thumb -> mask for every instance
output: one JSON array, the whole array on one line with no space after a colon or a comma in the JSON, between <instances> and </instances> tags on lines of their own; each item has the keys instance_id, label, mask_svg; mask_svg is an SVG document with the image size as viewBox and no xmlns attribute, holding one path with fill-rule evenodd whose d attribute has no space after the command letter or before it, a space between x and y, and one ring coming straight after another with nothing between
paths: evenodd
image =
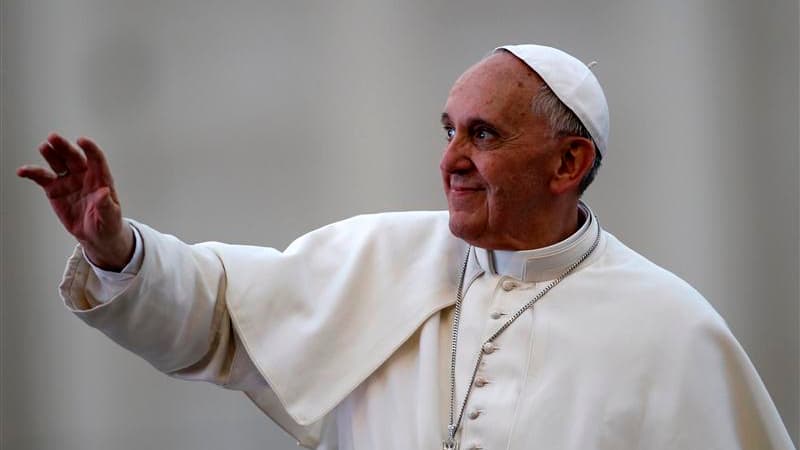
<instances>
[{"instance_id":1,"label":"thumb","mask_svg":"<svg viewBox=\"0 0 800 450\"><path fill-rule=\"evenodd\" d=\"M93 193L96 215L94 219L95 223L94 228L102 235L115 233L121 224L121 210L118 203L113 198L111 189L107 187L103 187Z\"/></svg>"},{"instance_id":2,"label":"thumb","mask_svg":"<svg viewBox=\"0 0 800 450\"><path fill-rule=\"evenodd\" d=\"M112 197L112 193L109 187L104 187L99 189L95 193L97 201L97 207L104 210L115 206L115 202L114 202Z\"/></svg>"},{"instance_id":3,"label":"thumb","mask_svg":"<svg viewBox=\"0 0 800 450\"><path fill-rule=\"evenodd\" d=\"M129 261L134 247L133 233L130 227L126 226L122 219L120 206L112 197L112 190L107 187L102 187L93 192L88 200L90 204L90 210L86 218L85 226L87 239L82 243L87 255L91 261L100 267L109 270L119 270Z\"/></svg>"}]
</instances>

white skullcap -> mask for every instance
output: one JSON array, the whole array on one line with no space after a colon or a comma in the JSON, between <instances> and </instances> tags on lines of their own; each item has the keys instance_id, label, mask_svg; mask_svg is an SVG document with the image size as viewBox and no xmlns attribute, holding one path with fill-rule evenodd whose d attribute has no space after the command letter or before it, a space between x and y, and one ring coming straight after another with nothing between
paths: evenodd
<instances>
[{"instance_id":1,"label":"white skullcap","mask_svg":"<svg viewBox=\"0 0 800 450\"><path fill-rule=\"evenodd\" d=\"M499 47L494 50L506 50L524 62L541 77L554 93L569 109L573 111L590 133L600 154L605 157L609 132L609 115L607 102L601 86L589 67L574 57L560 50L551 47L527 44L525 45L508 45Z\"/></svg>"}]
</instances>

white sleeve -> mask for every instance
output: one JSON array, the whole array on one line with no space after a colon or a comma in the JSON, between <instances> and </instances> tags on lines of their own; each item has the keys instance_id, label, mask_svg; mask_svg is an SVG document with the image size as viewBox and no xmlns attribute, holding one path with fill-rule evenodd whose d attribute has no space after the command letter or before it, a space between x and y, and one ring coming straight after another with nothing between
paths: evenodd
<instances>
[{"instance_id":1,"label":"white sleeve","mask_svg":"<svg viewBox=\"0 0 800 450\"><path fill-rule=\"evenodd\" d=\"M202 246L190 246L169 235L163 235L134 222L129 222L133 229L136 241L134 255L130 263L119 273L102 270L93 265L78 246L69 261L60 288L66 306L81 319L106 334L119 344L143 357L161 371L182 378L199 379L234 388L246 387L254 381L251 372L258 374L236 341L225 303L226 276L220 260L210 249ZM231 379L231 369L236 369L237 379ZM263 380L255 385L264 386Z\"/></svg>"},{"instance_id":2,"label":"white sleeve","mask_svg":"<svg viewBox=\"0 0 800 450\"><path fill-rule=\"evenodd\" d=\"M60 290L66 306L87 323L106 334L119 344L141 356L160 370L176 378L211 382L230 389L247 391L268 388L267 384L245 352L233 330L224 300L225 274L219 259L207 248L189 246L169 235L161 235L148 227L147 242L139 228L144 225L128 221L134 233L134 253L128 264L119 272L103 270L92 263L81 247L77 246L68 264Z\"/></svg>"},{"instance_id":3,"label":"white sleeve","mask_svg":"<svg viewBox=\"0 0 800 450\"><path fill-rule=\"evenodd\" d=\"M84 259L88 262L96 276L87 281L86 289L91 295L94 300L99 303L104 303L110 300L125 290L129 285L141 267L143 256L143 251L142 238L138 229L128 224L132 228L134 236L134 252L131 259L125 267L119 272L110 271L99 268L91 261L82 249Z\"/></svg>"},{"instance_id":4,"label":"white sleeve","mask_svg":"<svg viewBox=\"0 0 800 450\"><path fill-rule=\"evenodd\" d=\"M123 347L139 355L159 370L175 378L210 382L229 389L244 391L261 409L305 446L314 447L319 440L321 424L300 425L289 415L249 356L233 327L227 307L227 272L212 244L188 245L172 236L159 233L144 225L131 221L137 240L134 258L122 273L104 271L92 266L78 246L69 260L59 290L65 304L77 317L103 333Z\"/></svg>"}]
</instances>

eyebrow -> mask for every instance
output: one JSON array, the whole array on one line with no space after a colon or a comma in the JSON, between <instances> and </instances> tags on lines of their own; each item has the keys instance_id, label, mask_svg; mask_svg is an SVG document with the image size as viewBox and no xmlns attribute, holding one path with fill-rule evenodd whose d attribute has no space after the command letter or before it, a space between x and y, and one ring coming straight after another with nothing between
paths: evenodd
<instances>
[{"instance_id":1,"label":"eyebrow","mask_svg":"<svg viewBox=\"0 0 800 450\"><path fill-rule=\"evenodd\" d=\"M467 119L467 128L471 130L483 126L496 130L499 130L499 127L488 121L479 117L471 117ZM450 117L445 111L441 115L441 119L442 124L453 123Z\"/></svg>"}]
</instances>

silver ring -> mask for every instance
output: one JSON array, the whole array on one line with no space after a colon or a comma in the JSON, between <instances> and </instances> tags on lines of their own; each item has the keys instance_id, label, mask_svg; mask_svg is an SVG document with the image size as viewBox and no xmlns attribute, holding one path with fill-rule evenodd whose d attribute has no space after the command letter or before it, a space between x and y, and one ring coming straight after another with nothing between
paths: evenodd
<instances>
[{"instance_id":1,"label":"silver ring","mask_svg":"<svg viewBox=\"0 0 800 450\"><path fill-rule=\"evenodd\" d=\"M64 171L56 173L57 177L63 177L69 174L69 170L64 170Z\"/></svg>"}]
</instances>

